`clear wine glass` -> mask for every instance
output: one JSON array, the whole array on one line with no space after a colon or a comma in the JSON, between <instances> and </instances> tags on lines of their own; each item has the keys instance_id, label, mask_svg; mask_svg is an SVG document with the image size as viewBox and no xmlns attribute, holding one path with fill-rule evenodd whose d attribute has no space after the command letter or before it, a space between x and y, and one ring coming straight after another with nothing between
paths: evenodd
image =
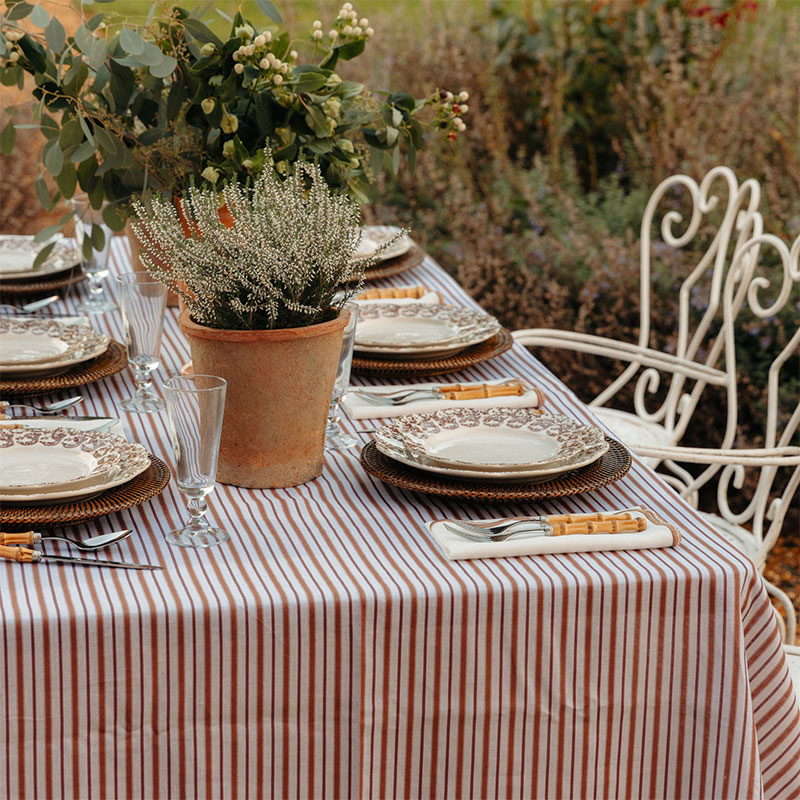
<instances>
[{"instance_id":1,"label":"clear wine glass","mask_svg":"<svg viewBox=\"0 0 800 800\"><path fill-rule=\"evenodd\" d=\"M114 310L118 307L111 299L106 296L104 280L109 275L109 263L111 244L113 233L109 227L103 223L101 210L92 209L87 194L78 194L70 200L74 215L75 237L81 257L81 264L89 282L89 297L77 306L78 311L84 313L102 313ZM98 231L102 232L102 248L96 250L83 243L87 240L98 245Z\"/></svg>"},{"instance_id":2,"label":"clear wine glass","mask_svg":"<svg viewBox=\"0 0 800 800\"><path fill-rule=\"evenodd\" d=\"M210 547L226 541L230 536L225 530L210 525L205 516L207 509L206 496L214 489L227 383L223 378L207 375L176 376L165 381L164 387L179 489L188 499L189 520L185 526L166 535L169 544L185 547Z\"/></svg>"},{"instance_id":3,"label":"clear wine glass","mask_svg":"<svg viewBox=\"0 0 800 800\"><path fill-rule=\"evenodd\" d=\"M164 410L164 403L153 391L151 372L160 366L159 355L166 304L167 291L165 285L155 279L146 270L120 274L117 278L128 360L133 369L136 386L135 396L119 403L126 411L138 413L150 413Z\"/></svg>"},{"instance_id":4,"label":"clear wine glass","mask_svg":"<svg viewBox=\"0 0 800 800\"><path fill-rule=\"evenodd\" d=\"M349 312L350 316L344 329L338 370L329 410L326 432L325 447L329 450L347 449L356 445L358 440L343 431L339 424L341 418L339 412L339 406L346 393L349 383L353 354L354 341L358 316L358 304L354 302L348 302L344 304L344 309Z\"/></svg>"}]
</instances>

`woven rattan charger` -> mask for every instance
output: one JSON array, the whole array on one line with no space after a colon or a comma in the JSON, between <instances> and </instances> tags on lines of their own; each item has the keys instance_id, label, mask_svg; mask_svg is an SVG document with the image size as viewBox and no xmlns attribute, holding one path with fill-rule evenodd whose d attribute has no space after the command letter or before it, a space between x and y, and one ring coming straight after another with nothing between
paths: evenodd
<instances>
[{"instance_id":1,"label":"woven rattan charger","mask_svg":"<svg viewBox=\"0 0 800 800\"><path fill-rule=\"evenodd\" d=\"M631 465L631 456L627 449L616 440L606 437L610 447L602 457L588 466L561 474L539 483L527 483L501 484L452 478L407 466L390 458L379 451L374 441L369 442L361 451L360 463L369 474L389 484L408 490L463 500L493 503L526 502L571 495L594 490L617 481L627 473Z\"/></svg>"},{"instance_id":2,"label":"woven rattan charger","mask_svg":"<svg viewBox=\"0 0 800 800\"><path fill-rule=\"evenodd\" d=\"M89 361L80 363L57 375L48 375L26 378L16 378L0 379L0 398L5 399L12 397L28 397L47 394L88 384L118 372L127 367L127 359L125 347L113 339L105 353Z\"/></svg>"},{"instance_id":3,"label":"woven rattan charger","mask_svg":"<svg viewBox=\"0 0 800 800\"><path fill-rule=\"evenodd\" d=\"M35 296L74 286L80 283L86 279L86 275L79 266L69 271L59 274L53 277L34 280L16 280L0 282L0 298L7 296Z\"/></svg>"},{"instance_id":4,"label":"woven rattan charger","mask_svg":"<svg viewBox=\"0 0 800 800\"><path fill-rule=\"evenodd\" d=\"M453 373L493 358L509 350L513 345L513 339L508 329L502 328L500 332L490 339L467 348L451 356L445 356L427 359L410 359L368 358L355 354L352 361L352 372L361 375L395 377L426 377Z\"/></svg>"},{"instance_id":5,"label":"woven rattan charger","mask_svg":"<svg viewBox=\"0 0 800 800\"><path fill-rule=\"evenodd\" d=\"M141 504L163 492L169 483L170 475L167 465L157 457L150 455L150 466L142 473L126 483L113 488L94 498L56 505L26 506L16 506L4 505L0 506L0 525L7 529L22 528L48 528L79 524Z\"/></svg>"}]
</instances>

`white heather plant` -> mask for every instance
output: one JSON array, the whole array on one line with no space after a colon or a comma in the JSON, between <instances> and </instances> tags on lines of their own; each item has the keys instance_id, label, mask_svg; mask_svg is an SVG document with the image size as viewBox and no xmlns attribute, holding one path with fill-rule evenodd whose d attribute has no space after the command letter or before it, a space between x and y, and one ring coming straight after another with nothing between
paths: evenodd
<instances>
[{"instance_id":1,"label":"white heather plant","mask_svg":"<svg viewBox=\"0 0 800 800\"><path fill-rule=\"evenodd\" d=\"M385 243L372 258L353 260L361 239L359 206L355 201L327 184L317 164L299 161L288 176L277 175L268 152L263 170L252 183L229 182L220 190L191 186L180 200L154 195L148 207L135 198L133 228L142 245L141 260L148 270L182 297L194 322L213 328L251 330L303 327L335 318L346 301L361 284L365 269L377 262L380 252L395 240ZM220 221L220 202L230 210L232 228Z\"/></svg>"}]
</instances>

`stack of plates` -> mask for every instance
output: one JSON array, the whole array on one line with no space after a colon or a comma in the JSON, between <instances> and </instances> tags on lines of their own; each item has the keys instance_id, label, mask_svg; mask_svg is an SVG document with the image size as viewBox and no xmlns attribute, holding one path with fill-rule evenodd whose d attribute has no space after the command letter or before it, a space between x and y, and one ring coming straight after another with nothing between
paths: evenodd
<instances>
[{"instance_id":1,"label":"stack of plates","mask_svg":"<svg viewBox=\"0 0 800 800\"><path fill-rule=\"evenodd\" d=\"M397 419L376 431L375 442L378 450L393 460L422 470L456 478L464 478L482 481L514 483L543 481L590 464L603 456L609 450L609 444L600 429L558 414L539 414L530 409L498 408L483 410L458 408L442 410L426 414L412 414Z\"/></svg>"},{"instance_id":2,"label":"stack of plates","mask_svg":"<svg viewBox=\"0 0 800 800\"><path fill-rule=\"evenodd\" d=\"M31 504L42 505L54 502L85 500L131 480L150 467L150 457L142 445L129 442L116 434L94 432L60 427L48 428L0 429L0 504Z\"/></svg>"},{"instance_id":3,"label":"stack of plates","mask_svg":"<svg viewBox=\"0 0 800 800\"><path fill-rule=\"evenodd\" d=\"M354 255L356 261L374 256L379 247L394 238L401 232L400 228L392 226L364 226L361 230L362 237L359 246ZM404 234L379 254L379 262L397 258L407 253L412 248L412 241L407 234Z\"/></svg>"},{"instance_id":4,"label":"stack of plates","mask_svg":"<svg viewBox=\"0 0 800 800\"><path fill-rule=\"evenodd\" d=\"M73 269L81 263L80 253L71 242L65 239L57 239L52 251L42 264L34 269L34 261L39 253L48 243L35 243L33 236L11 235L0 235L0 288L3 282L10 282L55 276Z\"/></svg>"},{"instance_id":5,"label":"stack of plates","mask_svg":"<svg viewBox=\"0 0 800 800\"><path fill-rule=\"evenodd\" d=\"M476 310L460 308L450 305L433 305L421 303L375 305L362 306L356 330L354 350L361 353L408 359L429 358L453 354L494 337L502 328L495 318Z\"/></svg>"},{"instance_id":6,"label":"stack of plates","mask_svg":"<svg viewBox=\"0 0 800 800\"><path fill-rule=\"evenodd\" d=\"M20 378L57 374L73 366L102 355L109 347L110 337L83 325L71 325L55 320L33 318L25 319L6 317L0 319L0 376Z\"/></svg>"}]
</instances>

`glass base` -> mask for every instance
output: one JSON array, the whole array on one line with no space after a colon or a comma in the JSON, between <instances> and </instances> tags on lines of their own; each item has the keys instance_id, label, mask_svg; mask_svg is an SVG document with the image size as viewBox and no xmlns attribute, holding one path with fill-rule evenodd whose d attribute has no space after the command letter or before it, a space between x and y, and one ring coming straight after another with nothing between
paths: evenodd
<instances>
[{"instance_id":1,"label":"glass base","mask_svg":"<svg viewBox=\"0 0 800 800\"><path fill-rule=\"evenodd\" d=\"M325 447L326 450L338 450L347 449L356 446L359 442L357 439L341 430L337 425L329 425L326 430Z\"/></svg>"},{"instance_id":2,"label":"glass base","mask_svg":"<svg viewBox=\"0 0 800 800\"><path fill-rule=\"evenodd\" d=\"M206 548L215 546L221 544L229 539L229 534L220 528L208 526L198 531L190 525L185 528L172 531L166 534L165 538L168 543L175 546L184 547Z\"/></svg>"},{"instance_id":3,"label":"glass base","mask_svg":"<svg viewBox=\"0 0 800 800\"><path fill-rule=\"evenodd\" d=\"M140 398L135 396L120 402L119 406L124 410L131 413L154 413L159 412L165 409L165 405L164 401L157 397L145 398Z\"/></svg>"},{"instance_id":4,"label":"glass base","mask_svg":"<svg viewBox=\"0 0 800 800\"><path fill-rule=\"evenodd\" d=\"M77 312L90 314L99 313L104 313L116 310L118 308L117 304L110 300L103 300L97 301L87 300L80 303L76 308Z\"/></svg>"}]
</instances>

